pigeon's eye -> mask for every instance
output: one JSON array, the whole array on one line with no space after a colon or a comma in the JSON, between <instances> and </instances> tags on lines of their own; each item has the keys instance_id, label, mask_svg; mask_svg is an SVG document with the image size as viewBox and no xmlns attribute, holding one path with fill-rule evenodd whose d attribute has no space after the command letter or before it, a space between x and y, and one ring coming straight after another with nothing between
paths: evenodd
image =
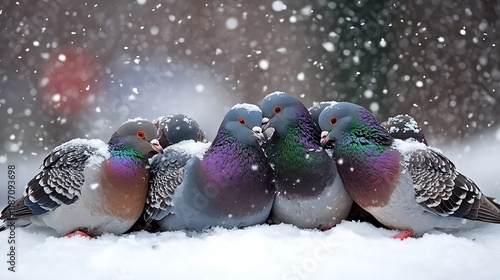
<instances>
[{"instance_id":1,"label":"pigeon's eye","mask_svg":"<svg viewBox=\"0 0 500 280\"><path fill-rule=\"evenodd\" d=\"M243 125L247 124L246 123L245 119L241 117L239 117L238 120L239 123Z\"/></svg>"},{"instance_id":2,"label":"pigeon's eye","mask_svg":"<svg viewBox=\"0 0 500 280\"><path fill-rule=\"evenodd\" d=\"M145 139L145 133L142 131L138 131L137 134L138 137L144 139Z\"/></svg>"},{"instance_id":3,"label":"pigeon's eye","mask_svg":"<svg viewBox=\"0 0 500 280\"><path fill-rule=\"evenodd\" d=\"M339 119L335 116L334 116L330 118L330 123L332 126L336 124L337 124L338 120Z\"/></svg>"},{"instance_id":4,"label":"pigeon's eye","mask_svg":"<svg viewBox=\"0 0 500 280\"><path fill-rule=\"evenodd\" d=\"M277 114L281 113L282 111L282 107L280 106L276 106L274 109L274 113Z\"/></svg>"}]
</instances>

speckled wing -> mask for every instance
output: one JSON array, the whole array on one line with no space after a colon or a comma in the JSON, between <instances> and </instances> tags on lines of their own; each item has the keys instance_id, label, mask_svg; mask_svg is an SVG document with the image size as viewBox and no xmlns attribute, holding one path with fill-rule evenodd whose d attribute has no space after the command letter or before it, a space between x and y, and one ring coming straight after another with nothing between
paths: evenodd
<instances>
[{"instance_id":1,"label":"speckled wing","mask_svg":"<svg viewBox=\"0 0 500 280\"><path fill-rule=\"evenodd\" d=\"M1 219L12 218L19 218L42 214L52 210L64 204L68 205L74 203L79 197L85 180L84 175L84 169L88 162L88 159L98 150L94 147L82 144L66 144L55 148L43 161L42 165L42 169L32 180L28 182L24 195L14 203L5 208L1 215Z\"/></svg>"},{"instance_id":2,"label":"speckled wing","mask_svg":"<svg viewBox=\"0 0 500 280\"><path fill-rule=\"evenodd\" d=\"M153 220L160 220L168 214L171 206L172 206L172 196L178 186L182 183L186 165L188 161L192 156L174 149L175 145L164 150L163 154L159 154L154 156L151 161L149 188L148 195L143 215L146 222L150 222Z\"/></svg>"},{"instance_id":3,"label":"speckled wing","mask_svg":"<svg viewBox=\"0 0 500 280\"><path fill-rule=\"evenodd\" d=\"M416 201L425 206L434 213L443 216L451 216L497 223L500 222L500 214L496 203L484 196L474 182L457 171L453 163L443 155L432 149L416 150L406 160L407 166L412 178L415 189Z\"/></svg>"}]
</instances>

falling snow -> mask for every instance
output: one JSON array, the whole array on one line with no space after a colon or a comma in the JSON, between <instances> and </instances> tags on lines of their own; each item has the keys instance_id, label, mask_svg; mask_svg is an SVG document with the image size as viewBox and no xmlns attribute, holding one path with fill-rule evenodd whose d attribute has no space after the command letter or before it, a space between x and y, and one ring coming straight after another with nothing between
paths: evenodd
<instances>
[{"instance_id":1,"label":"falling snow","mask_svg":"<svg viewBox=\"0 0 500 280\"><path fill-rule=\"evenodd\" d=\"M99 2L43 1L5 1L0 10L2 49L0 57L0 167L15 164L19 170L18 195L45 155L57 145L74 138L98 138L104 140L125 120L137 117L152 119L171 113L182 113L193 117L207 132L207 136L212 139L225 112L236 103L260 103L261 98L273 91L284 91L299 97L308 108L315 102L330 100L357 102L373 112L380 121L399 114L410 114L419 123L429 143L452 152L453 159L493 196L500 197L500 180L494 176L500 140L500 94L500 68L498 3L494 1L395 1L379 3L368 1L191 1L154 2L145 0L122 2L112 0ZM384 239L393 233L364 224L346 223L330 232L305 231L284 225L276 227L257 227L241 231L219 230L193 237L179 232L156 235L143 233L123 237L107 236L92 241L55 239L28 229L19 229L19 239L25 244L20 252L20 270L29 273L43 269L37 258L42 251L47 260L56 263L66 259L65 268L88 273L90 277L111 279L126 276L144 279L140 264L134 265L135 254L159 265L168 265L173 278L208 278L206 272L225 271L219 278L284 279L326 278L334 272L342 278L366 278L427 277L431 269L437 278L450 278L458 267L475 267L460 277L494 279L500 274L493 260L498 259L498 229L493 227L466 233L461 237L437 234L404 243ZM187 271L179 265L160 262L159 251L176 260L194 261L205 267ZM333 242L334 248L322 261L314 258L315 249L322 242ZM213 248L227 252L227 258L214 263L202 261L212 258ZM449 265L437 259L436 250L454 260ZM373 249L388 252L376 260L372 259ZM455 260L465 248L471 258ZM441 263L440 271L424 266L430 263ZM234 264L227 270L216 269L223 262ZM361 271L351 264L361 262L369 266ZM73 251L77 247L80 253L70 256L56 252ZM4 194L0 194L0 206L7 204ZM253 257L240 260L232 255ZM106 262L114 256L117 262ZM287 261L278 257L286 254Z\"/></svg>"},{"instance_id":2,"label":"falling snow","mask_svg":"<svg viewBox=\"0 0 500 280\"><path fill-rule=\"evenodd\" d=\"M236 29L238 26L238 19L233 17L231 17L227 19L225 24L227 29L232 30Z\"/></svg>"},{"instance_id":3,"label":"falling snow","mask_svg":"<svg viewBox=\"0 0 500 280\"><path fill-rule=\"evenodd\" d=\"M197 85L196 86L196 91L200 93L204 91L204 85L200 84L199 84Z\"/></svg>"},{"instance_id":4,"label":"falling snow","mask_svg":"<svg viewBox=\"0 0 500 280\"><path fill-rule=\"evenodd\" d=\"M269 64L268 60L263 59L259 61L259 67L263 70L267 70L269 68Z\"/></svg>"},{"instance_id":5,"label":"falling snow","mask_svg":"<svg viewBox=\"0 0 500 280\"><path fill-rule=\"evenodd\" d=\"M272 9L277 12L283 11L287 9L287 6L281 1L273 1L272 5Z\"/></svg>"},{"instance_id":6,"label":"falling snow","mask_svg":"<svg viewBox=\"0 0 500 280\"><path fill-rule=\"evenodd\" d=\"M325 49L326 50L329 52L333 52L335 50L335 46L334 45L332 42L324 42L322 45Z\"/></svg>"}]
</instances>

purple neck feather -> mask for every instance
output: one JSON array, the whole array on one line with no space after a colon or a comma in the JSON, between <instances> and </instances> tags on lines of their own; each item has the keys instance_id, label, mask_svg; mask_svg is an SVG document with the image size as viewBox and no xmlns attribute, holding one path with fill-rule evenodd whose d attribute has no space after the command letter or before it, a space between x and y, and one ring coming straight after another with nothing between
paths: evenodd
<instances>
[{"instance_id":1,"label":"purple neck feather","mask_svg":"<svg viewBox=\"0 0 500 280\"><path fill-rule=\"evenodd\" d=\"M339 140L334 149L334 153L339 173L346 189L360 206L365 207L381 206L387 203L393 190L398 182L401 170L401 156L398 151L391 148L393 139L379 124L371 113L361 110L358 119L354 121L349 131Z\"/></svg>"},{"instance_id":2,"label":"purple neck feather","mask_svg":"<svg viewBox=\"0 0 500 280\"><path fill-rule=\"evenodd\" d=\"M201 163L201 171L204 181L220 189L232 189L237 188L248 193L258 190L262 190L270 184L269 181L271 177L271 170L266 158L261 148L245 144L233 136L228 133L222 128L217 135L212 144L205 154Z\"/></svg>"}]
</instances>

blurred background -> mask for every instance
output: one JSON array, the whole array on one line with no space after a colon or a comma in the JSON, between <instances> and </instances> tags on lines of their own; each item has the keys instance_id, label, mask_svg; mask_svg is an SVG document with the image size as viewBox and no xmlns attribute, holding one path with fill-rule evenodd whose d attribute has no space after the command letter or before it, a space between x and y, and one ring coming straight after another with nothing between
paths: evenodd
<instances>
[{"instance_id":1,"label":"blurred background","mask_svg":"<svg viewBox=\"0 0 500 280\"><path fill-rule=\"evenodd\" d=\"M226 111L237 102L259 103L266 94L282 90L301 98L307 107L318 101L335 100L356 102L372 110L381 121L396 114L411 114L422 126L431 145L444 148L461 147L450 156L458 158L474 149L464 141L486 138L497 140L491 145L499 147L500 133L498 122L500 105L497 101L500 78L499 20L500 4L496 1L422 1L329 1L325 0L305 1L177 1L173 0L157 1L71 1L67 0L19 1L0 0L0 165L0 185L6 182L7 165L15 164L19 171L18 196L27 180L36 174L43 157L57 145L74 138L98 138L107 141L114 130L128 118L143 117L151 120L164 114L183 113L192 117L206 130L209 138L213 138Z\"/></svg>"}]
</instances>

